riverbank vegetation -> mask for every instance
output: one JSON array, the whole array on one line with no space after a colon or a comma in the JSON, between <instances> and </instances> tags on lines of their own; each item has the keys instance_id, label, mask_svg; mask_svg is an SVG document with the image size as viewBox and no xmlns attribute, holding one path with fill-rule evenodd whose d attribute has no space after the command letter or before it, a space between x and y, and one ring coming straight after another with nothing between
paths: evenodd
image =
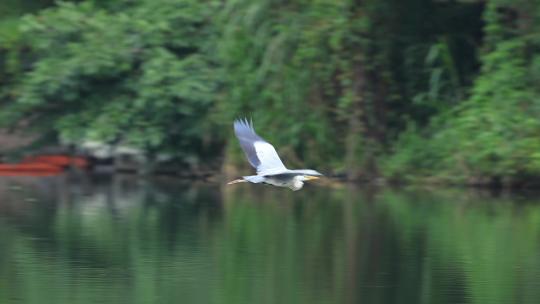
<instances>
[{"instance_id":1,"label":"riverbank vegetation","mask_svg":"<svg viewBox=\"0 0 540 304\"><path fill-rule=\"evenodd\" d=\"M458 183L522 184L540 177L540 16L538 0L435 1L423 0L341 0L287 1L265 0L205 1L186 0L96 1L49 2L0 24L0 121L6 128L24 124L44 137L75 143L89 139L110 143L127 144L141 148L151 156L165 153L174 156L178 163L221 168L222 164L245 164L232 134L231 122L235 117L251 116L260 134L272 142L291 166L309 166L356 180L384 177L391 180L425 180Z\"/></svg>"}]
</instances>

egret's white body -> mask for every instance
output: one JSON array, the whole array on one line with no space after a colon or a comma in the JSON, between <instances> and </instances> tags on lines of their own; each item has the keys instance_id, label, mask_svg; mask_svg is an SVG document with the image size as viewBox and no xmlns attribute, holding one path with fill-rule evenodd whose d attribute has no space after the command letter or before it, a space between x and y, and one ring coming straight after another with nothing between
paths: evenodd
<instances>
[{"instance_id":1,"label":"egret's white body","mask_svg":"<svg viewBox=\"0 0 540 304\"><path fill-rule=\"evenodd\" d=\"M234 125L235 134L239 141L241 146L249 162L257 170L257 175L248 176L244 176L240 179L228 183L233 184L242 182L259 183L264 183L280 187L287 187L295 191L301 189L306 181L319 178L322 174L314 170L308 169L290 170L285 167L274 147L269 143L256 134L252 124L245 120L235 120Z\"/></svg>"}]
</instances>

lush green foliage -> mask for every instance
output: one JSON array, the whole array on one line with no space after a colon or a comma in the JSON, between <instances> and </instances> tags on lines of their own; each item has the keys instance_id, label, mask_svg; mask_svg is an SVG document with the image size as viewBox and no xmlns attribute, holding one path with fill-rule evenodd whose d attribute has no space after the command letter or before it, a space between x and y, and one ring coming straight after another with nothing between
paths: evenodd
<instances>
[{"instance_id":1,"label":"lush green foliage","mask_svg":"<svg viewBox=\"0 0 540 304\"><path fill-rule=\"evenodd\" d=\"M471 79L476 63L472 43L480 36L479 6L475 4L453 4L442 8L428 1L366 1L359 3L350 0L332 1L323 0L307 2L253 1L227 1L220 25L224 28L219 47L222 53L221 59L227 72L226 93L232 102L226 104L226 109L234 115L241 113L254 113L257 122L266 127L272 139L284 149L289 159L303 159L313 164L324 164L353 173L351 177L359 177L354 171L363 170L368 175L377 173L377 155L384 153L409 119L425 125L431 116L458 103ZM460 26L450 22L459 13ZM458 62L456 56L467 58Z\"/></svg>"},{"instance_id":2,"label":"lush green foliage","mask_svg":"<svg viewBox=\"0 0 540 304\"><path fill-rule=\"evenodd\" d=\"M45 128L53 127L63 140L76 143L86 139L92 139L110 143L124 143L143 148L147 151L173 153L186 159L199 155L206 158L204 144L215 140L206 130L205 117L212 105L213 94L217 85L217 77L208 53L208 41L213 36L206 24L213 11L211 3L201 3L197 1L165 1L144 1L137 5L119 5L114 9L104 10L90 3L77 4L61 3L57 7L45 10L38 15L26 17L22 25L23 41L31 50L30 69L24 72L17 84L9 88L14 100L2 111L6 119L17 120L26 119Z\"/></svg>"},{"instance_id":3,"label":"lush green foliage","mask_svg":"<svg viewBox=\"0 0 540 304\"><path fill-rule=\"evenodd\" d=\"M491 1L371 0L317 0L313 1L241 0L219 2L186 0L95 1L61 3L18 21L21 25L16 35L0 41L2 124L30 123L43 133L57 135L60 139L75 142L91 139L137 146L152 154L168 153L185 162L197 163L218 159L224 151L227 162L241 162L240 151L230 134L231 119L244 116L252 117L261 134L275 144L290 166L318 166L323 170L348 173L351 178L380 175L401 179L428 176L457 181L500 181L540 175L540 141L534 136L540 131L538 82L540 75L538 1ZM232 142L228 149L221 148L225 142Z\"/></svg>"},{"instance_id":4,"label":"lush green foliage","mask_svg":"<svg viewBox=\"0 0 540 304\"><path fill-rule=\"evenodd\" d=\"M481 58L482 69L472 88L469 98L432 122L431 129L425 137L413 129L409 130L396 147L396 152L388 162L388 173L401 175L411 172L432 175L461 182L467 180L474 182L512 182L540 174L540 141L538 137L540 130L540 89L538 85L540 56L539 23L528 14L536 14L531 6L538 1L512 3L505 1L490 1L487 6L484 13L486 40Z\"/></svg>"}]
</instances>

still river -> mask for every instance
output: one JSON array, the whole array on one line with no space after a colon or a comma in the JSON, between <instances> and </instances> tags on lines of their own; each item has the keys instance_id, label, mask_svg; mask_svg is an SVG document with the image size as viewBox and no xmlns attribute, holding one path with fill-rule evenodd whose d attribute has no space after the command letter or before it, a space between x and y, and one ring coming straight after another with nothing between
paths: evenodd
<instances>
[{"instance_id":1,"label":"still river","mask_svg":"<svg viewBox=\"0 0 540 304\"><path fill-rule=\"evenodd\" d=\"M0 303L72 304L81 303L345 303L540 303L540 196L533 193L510 194L474 192L456 189L370 189L347 186L330 187L309 185L300 191L242 184L228 187L215 183L188 183L176 180L144 180L119 176L111 177L0 177Z\"/></svg>"}]
</instances>

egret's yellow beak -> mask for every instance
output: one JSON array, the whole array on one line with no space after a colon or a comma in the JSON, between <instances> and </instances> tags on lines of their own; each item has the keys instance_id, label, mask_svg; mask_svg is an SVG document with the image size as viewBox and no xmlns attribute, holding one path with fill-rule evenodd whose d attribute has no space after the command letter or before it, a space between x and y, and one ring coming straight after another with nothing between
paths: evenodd
<instances>
[{"instance_id":1,"label":"egret's yellow beak","mask_svg":"<svg viewBox=\"0 0 540 304\"><path fill-rule=\"evenodd\" d=\"M305 176L305 179L306 181L319 179L319 177L317 176Z\"/></svg>"}]
</instances>

